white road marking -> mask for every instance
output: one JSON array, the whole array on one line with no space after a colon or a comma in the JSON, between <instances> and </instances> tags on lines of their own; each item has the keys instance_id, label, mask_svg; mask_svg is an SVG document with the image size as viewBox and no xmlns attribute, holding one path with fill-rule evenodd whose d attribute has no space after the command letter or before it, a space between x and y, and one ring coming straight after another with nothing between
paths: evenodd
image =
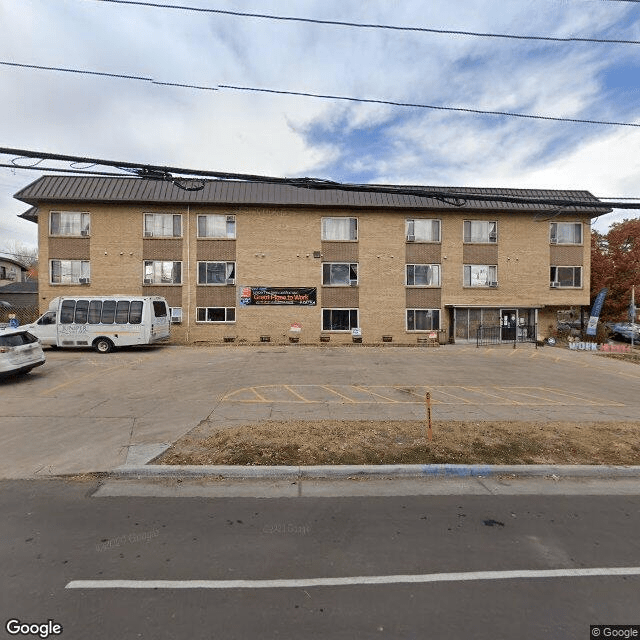
<instances>
[{"instance_id":1,"label":"white road marking","mask_svg":"<svg viewBox=\"0 0 640 640\"><path fill-rule=\"evenodd\" d=\"M541 570L513 570L443 573L407 575L366 576L295 579L226 580L75 580L68 583L65 588L70 589L254 589L299 588L342 586L431 583L488 580L551 578L570 578L604 576L631 576L640 575L640 567L607 567L603 568L576 568Z\"/></svg>"}]
</instances>

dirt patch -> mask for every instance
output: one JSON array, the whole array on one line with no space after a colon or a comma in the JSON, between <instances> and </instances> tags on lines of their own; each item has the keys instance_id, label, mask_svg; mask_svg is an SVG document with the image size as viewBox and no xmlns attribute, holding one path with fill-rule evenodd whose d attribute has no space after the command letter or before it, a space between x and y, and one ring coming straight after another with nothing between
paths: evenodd
<instances>
[{"instance_id":1,"label":"dirt patch","mask_svg":"<svg viewBox=\"0 0 640 640\"><path fill-rule=\"evenodd\" d=\"M438 421L433 423L433 440L428 442L424 421L302 421L266 422L230 428L216 428L203 424L179 440L153 463L169 465L323 465L368 464L581 464L640 465L640 422L571 423L567 422L513 422L507 421L473 422Z\"/></svg>"}]
</instances>

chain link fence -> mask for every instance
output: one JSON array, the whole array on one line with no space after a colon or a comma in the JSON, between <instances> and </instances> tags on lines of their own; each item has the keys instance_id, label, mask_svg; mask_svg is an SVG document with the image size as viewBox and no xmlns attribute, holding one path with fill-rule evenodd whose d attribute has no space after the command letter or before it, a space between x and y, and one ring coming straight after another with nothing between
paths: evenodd
<instances>
[{"instance_id":1,"label":"chain link fence","mask_svg":"<svg viewBox=\"0 0 640 640\"><path fill-rule=\"evenodd\" d=\"M28 324L34 322L41 315L38 306L29 306L27 307L9 307L11 308L0 307L0 325L9 323L9 322L13 317L18 321L20 325Z\"/></svg>"}]
</instances>

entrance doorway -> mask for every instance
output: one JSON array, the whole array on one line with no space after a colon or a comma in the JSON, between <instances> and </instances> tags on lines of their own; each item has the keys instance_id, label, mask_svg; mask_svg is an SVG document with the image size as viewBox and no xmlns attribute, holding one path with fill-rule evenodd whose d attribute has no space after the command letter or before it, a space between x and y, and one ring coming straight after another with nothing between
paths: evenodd
<instances>
[{"instance_id":1,"label":"entrance doorway","mask_svg":"<svg viewBox=\"0 0 640 640\"><path fill-rule=\"evenodd\" d=\"M517 309L501 309L501 339L504 341L513 341L516 339L517 319Z\"/></svg>"}]
</instances>

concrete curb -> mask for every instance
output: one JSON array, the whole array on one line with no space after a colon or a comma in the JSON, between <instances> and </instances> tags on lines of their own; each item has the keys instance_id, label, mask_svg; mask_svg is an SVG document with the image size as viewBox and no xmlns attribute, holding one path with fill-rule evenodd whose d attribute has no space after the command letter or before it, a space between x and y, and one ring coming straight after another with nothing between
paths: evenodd
<instances>
[{"instance_id":1,"label":"concrete curb","mask_svg":"<svg viewBox=\"0 0 640 640\"><path fill-rule=\"evenodd\" d=\"M624 478L640 478L640 466L568 465L480 465L431 464L427 465L354 465L332 466L260 466L188 465L164 465L122 466L111 471L108 475L112 478L199 478L206 477L244 479L311 479L380 478L403 478L412 477L433 478L492 477L506 475L530 477L597 478L603 479Z\"/></svg>"}]
</instances>

